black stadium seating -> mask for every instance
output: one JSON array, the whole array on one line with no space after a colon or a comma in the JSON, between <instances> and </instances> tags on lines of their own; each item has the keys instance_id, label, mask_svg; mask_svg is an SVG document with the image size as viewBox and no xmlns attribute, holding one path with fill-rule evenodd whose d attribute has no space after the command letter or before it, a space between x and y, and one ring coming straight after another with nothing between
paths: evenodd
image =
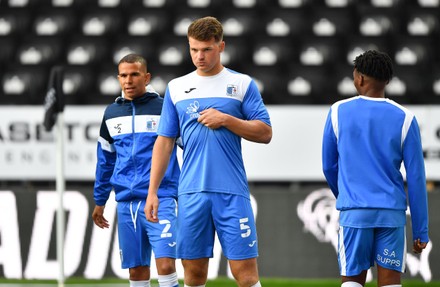
<instances>
[{"instance_id":1,"label":"black stadium seating","mask_svg":"<svg viewBox=\"0 0 440 287\"><path fill-rule=\"evenodd\" d=\"M440 1L430 0L0 0L0 105L40 105L44 102L50 70L53 65L64 65L66 73L63 86L67 104L84 105L110 103L119 93L116 78L116 63L124 55L133 51L146 56L153 79L152 83L160 93L164 92L168 81L193 69L187 46L186 31L188 24L195 18L210 15L217 17L225 26L226 51L222 56L223 63L231 69L246 73L254 77L267 104L281 105L309 104L322 106L353 95L357 92L351 87L352 63L355 56L368 49L378 49L386 52L395 60L395 78L388 89L388 96L406 104L436 104L440 103L440 17Z\"/></svg>"}]
</instances>

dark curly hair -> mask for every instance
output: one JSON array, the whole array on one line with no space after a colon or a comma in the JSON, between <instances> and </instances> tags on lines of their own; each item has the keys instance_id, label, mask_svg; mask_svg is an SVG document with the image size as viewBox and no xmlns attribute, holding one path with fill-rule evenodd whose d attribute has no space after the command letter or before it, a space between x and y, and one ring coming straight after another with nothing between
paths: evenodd
<instances>
[{"instance_id":1,"label":"dark curly hair","mask_svg":"<svg viewBox=\"0 0 440 287\"><path fill-rule=\"evenodd\" d=\"M369 50L356 57L354 61L354 68L360 73L364 74L373 78L377 80L387 82L391 80L393 76L393 66L391 58L385 53L374 50Z\"/></svg>"}]
</instances>

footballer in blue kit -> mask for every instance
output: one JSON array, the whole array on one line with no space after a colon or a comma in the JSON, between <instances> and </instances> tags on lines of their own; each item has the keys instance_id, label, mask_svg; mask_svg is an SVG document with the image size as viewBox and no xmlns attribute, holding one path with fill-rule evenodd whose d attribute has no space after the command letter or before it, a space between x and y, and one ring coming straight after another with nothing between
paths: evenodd
<instances>
[{"instance_id":1,"label":"footballer in blue kit","mask_svg":"<svg viewBox=\"0 0 440 287\"><path fill-rule=\"evenodd\" d=\"M331 107L324 127L322 151L322 159L323 171L329 186L336 198L336 208L340 211L338 260L343 287L355 287L364 286L368 269L377 263L378 286L401 286L401 273L405 271L406 249L406 210L409 205L412 223L413 249L414 253L421 253L429 241L428 232L428 214L425 169L419 126L415 116L410 110L385 97L385 87L393 77L392 62L388 55L382 52L371 50L359 55L354 61L353 77L358 96L336 102ZM406 183L400 170L403 162L406 173Z\"/></svg>"},{"instance_id":2,"label":"footballer in blue kit","mask_svg":"<svg viewBox=\"0 0 440 287\"><path fill-rule=\"evenodd\" d=\"M177 218L176 209L177 192L180 170L176 155L176 146L172 150L169 166L159 189L159 196L161 203L160 214L161 220L158 224L147 221L144 210L149 183L152 152L157 136L157 128L161 118L163 99L148 84L151 76L147 71L146 61L141 55L129 54L121 59L118 65L118 78L122 89L123 95L107 107L104 113L98 141L96 175L94 190L94 199L96 204L92 217L96 225L101 228L108 228L109 224L104 215L104 208L111 192L114 191L117 205L118 235L122 268L129 268L130 287L150 287L150 267L152 252L154 252L158 274L159 287L178 287L178 280L175 267L176 249L176 222Z\"/></svg>"},{"instance_id":3,"label":"footballer in blue kit","mask_svg":"<svg viewBox=\"0 0 440 287\"><path fill-rule=\"evenodd\" d=\"M241 138L224 127L216 129L210 129L198 122L199 112L211 108L234 116L238 118L250 120L258 119L270 125L268 115L255 84L249 76L237 73L224 68L219 74L212 76L200 76L195 72L170 82L165 97L163 113L167 115L159 127L158 134L167 137L182 135L183 153L182 175L179 186L179 206L185 209L186 200L182 200L182 195L198 192L212 192L238 195L244 198L233 208L241 212L243 204L250 205L250 196L241 151ZM256 231L253 224L250 237L240 237L248 230L240 230L240 219L253 219L252 209L243 214L237 213L235 217L231 217L231 212L223 207L224 216L221 209L217 211L220 216L227 218L236 224L225 222L225 225L230 224L231 232L238 238L231 238L234 243L223 246L223 252L230 255L230 259L239 259L256 257L258 253L256 243L250 249L248 245L256 239ZM180 242L194 238L192 231L186 225L204 224L204 220L196 220L203 216L212 217L210 213L199 212L195 214L191 221L187 214L181 214L178 220ZM191 254L188 250L192 250L188 244L178 244L178 257L190 259L204 257L213 257L214 231L212 226L209 238L201 239L198 248L203 244L210 248L202 256L198 252ZM225 205L210 201L202 204L202 196L199 202L202 206L210 203L214 209ZM234 254L227 247L236 249L239 243L243 246L238 254ZM187 208L198 210L193 205L189 203ZM194 87L195 89L189 93L184 92ZM200 230L208 227L201 225ZM217 230L221 236L221 229Z\"/></svg>"},{"instance_id":4,"label":"footballer in blue kit","mask_svg":"<svg viewBox=\"0 0 440 287\"><path fill-rule=\"evenodd\" d=\"M258 255L258 241L255 221L250 200L250 196L246 173L243 162L241 138L258 143L270 143L272 133L270 118L257 86L250 76L225 68L220 61L220 54L225 48L222 26L215 17L204 17L193 22L188 29L188 38L191 57L196 70L188 74L170 81L165 94L161 120L158 130L158 138L153 151L153 161L150 187L145 212L147 219L154 222L161 219L157 214L158 202L155 194L168 162L168 157L176 137L181 137L183 148L183 156L178 197L178 218L177 257L181 258L185 273L184 286L205 286L207 278L209 260L212 256L216 231L223 251L230 264L231 271L239 286L256 287L260 286L256 259Z\"/></svg>"}]
</instances>

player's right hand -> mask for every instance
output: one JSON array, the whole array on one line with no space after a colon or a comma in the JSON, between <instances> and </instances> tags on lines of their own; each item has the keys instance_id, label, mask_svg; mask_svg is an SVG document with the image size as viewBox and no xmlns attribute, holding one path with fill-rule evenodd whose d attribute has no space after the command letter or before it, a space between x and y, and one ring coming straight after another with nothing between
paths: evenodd
<instances>
[{"instance_id":1,"label":"player's right hand","mask_svg":"<svg viewBox=\"0 0 440 287\"><path fill-rule=\"evenodd\" d=\"M92 218L94 222L98 227L103 228L108 228L109 226L109 224L105 217L103 215L105 206L95 206L94 210L92 214Z\"/></svg>"},{"instance_id":2,"label":"player's right hand","mask_svg":"<svg viewBox=\"0 0 440 287\"><path fill-rule=\"evenodd\" d=\"M158 212L159 202L158 198L156 194L151 194L149 193L147 197L145 206L144 211L145 215L147 220L151 222L158 222Z\"/></svg>"},{"instance_id":3,"label":"player's right hand","mask_svg":"<svg viewBox=\"0 0 440 287\"><path fill-rule=\"evenodd\" d=\"M427 242L421 242L420 239L416 239L418 240L414 240L413 248L413 252L416 254L420 254L423 250L424 249L426 248L427 244Z\"/></svg>"}]
</instances>

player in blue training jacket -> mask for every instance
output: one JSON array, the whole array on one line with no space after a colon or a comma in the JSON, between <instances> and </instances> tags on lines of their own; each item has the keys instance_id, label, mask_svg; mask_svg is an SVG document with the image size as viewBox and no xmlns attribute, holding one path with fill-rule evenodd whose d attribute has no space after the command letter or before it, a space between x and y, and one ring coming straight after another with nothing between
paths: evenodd
<instances>
[{"instance_id":1,"label":"player in blue training jacket","mask_svg":"<svg viewBox=\"0 0 440 287\"><path fill-rule=\"evenodd\" d=\"M156 194L174 145L175 138L180 136L183 142L183 157L182 172L179 184L177 253L183 264L185 286L205 286L207 279L209 258L213 257L214 236L216 231L222 246L223 252L229 262L233 276L240 287L260 286L257 264L258 248L257 235L241 148L241 139L262 143L270 143L272 131L269 115L254 81L249 76L229 70L221 64L220 56L225 47L222 24L212 16L195 20L188 28L188 37L190 54L196 70L184 76L172 80L168 85L158 132L159 136L154 147L150 187L145 212L147 219L154 222L162 218L157 213L158 202Z\"/></svg>"},{"instance_id":2,"label":"player in blue training jacket","mask_svg":"<svg viewBox=\"0 0 440 287\"><path fill-rule=\"evenodd\" d=\"M175 267L176 249L176 205L178 182L180 170L176 156L176 149L173 145L170 154L170 163L158 192L161 204L158 213L162 220L158 223L147 222L144 212L145 200L147 196L150 179L150 171L153 146L157 137L157 129L164 100L147 86L150 81L151 74L147 72L147 62L141 55L129 54L121 59L118 65L118 77L124 96L117 98L115 102L106 108L101 125L97 151L97 161L94 197L96 205L92 215L95 224L101 228L108 228L109 224L104 215L104 207L113 188L117 204L118 231L122 268L129 268L130 287L150 287L150 266L152 249L156 258L159 286L164 287L174 287L179 285Z\"/></svg>"},{"instance_id":3,"label":"player in blue training jacket","mask_svg":"<svg viewBox=\"0 0 440 287\"><path fill-rule=\"evenodd\" d=\"M338 258L343 287L355 287L364 286L368 269L377 263L378 286L401 287L401 273L405 271L406 243L406 209L409 204L412 222L413 248L414 253L421 253L428 243L428 217L427 196L424 161L419 128L413 113L390 99L385 98L385 87L393 77L392 61L387 54L371 50L359 55L354 61L354 85L359 95L345 100L339 101L332 105L324 129L322 155L323 172L332 191L336 198L336 208L340 211L339 246ZM405 190L404 180L400 170L403 161L406 170L407 194Z\"/></svg>"}]
</instances>

